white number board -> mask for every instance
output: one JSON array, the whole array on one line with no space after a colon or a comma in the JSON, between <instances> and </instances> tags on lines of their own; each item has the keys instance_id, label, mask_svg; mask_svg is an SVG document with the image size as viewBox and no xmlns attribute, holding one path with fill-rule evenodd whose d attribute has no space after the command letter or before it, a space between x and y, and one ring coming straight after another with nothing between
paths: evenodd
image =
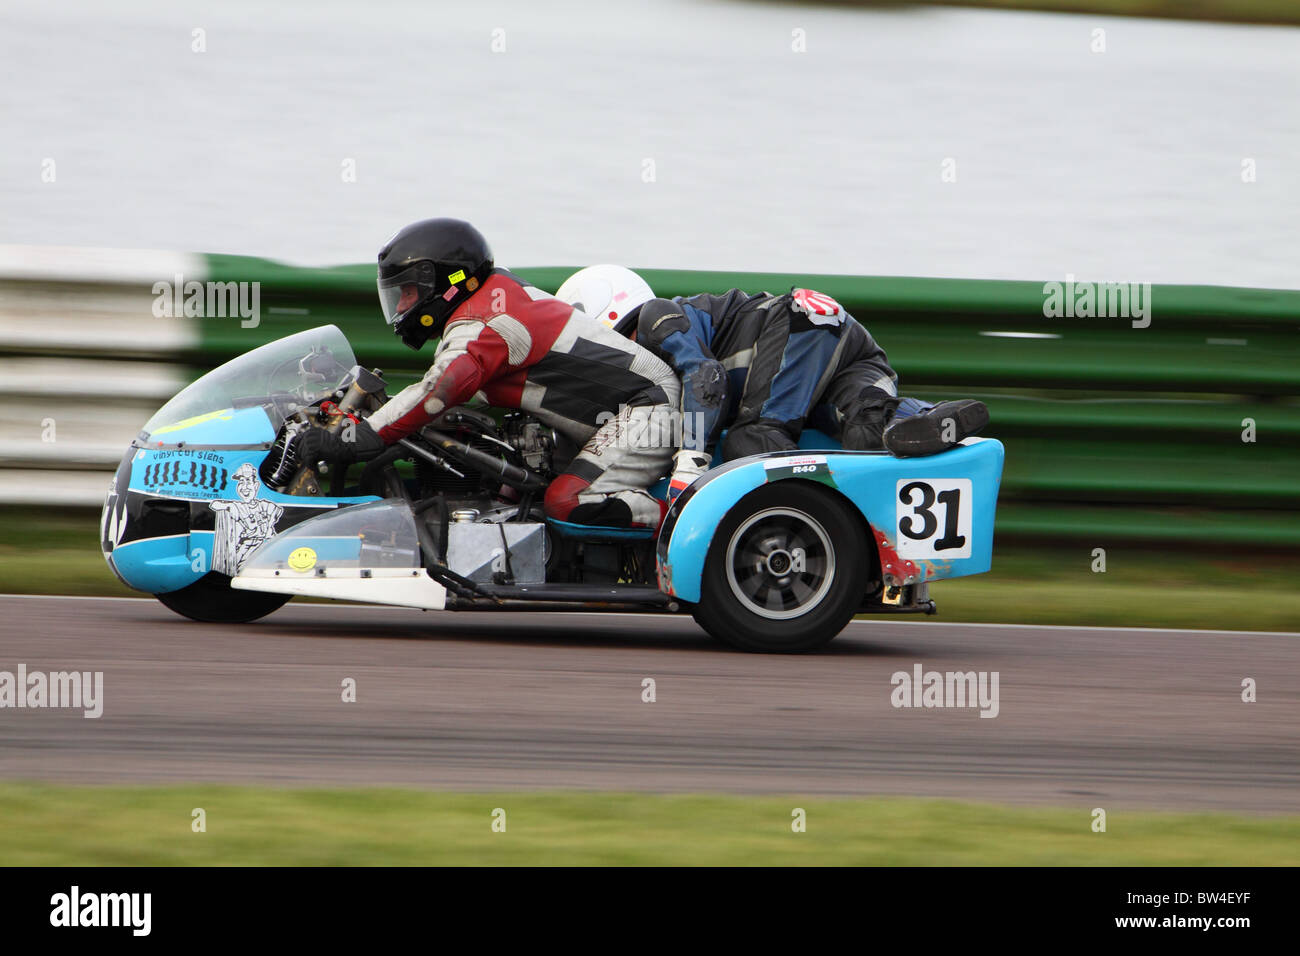
<instances>
[{"instance_id":1,"label":"white number board","mask_svg":"<svg viewBox=\"0 0 1300 956\"><path fill-rule=\"evenodd\" d=\"M896 551L901 558L942 559L966 558L971 556L972 484L971 479L955 478L899 479L896 488Z\"/></svg>"}]
</instances>

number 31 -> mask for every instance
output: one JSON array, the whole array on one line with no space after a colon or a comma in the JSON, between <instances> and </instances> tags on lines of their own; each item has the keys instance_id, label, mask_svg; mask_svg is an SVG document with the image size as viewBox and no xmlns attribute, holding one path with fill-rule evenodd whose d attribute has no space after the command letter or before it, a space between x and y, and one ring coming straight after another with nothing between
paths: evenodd
<instances>
[{"instance_id":1,"label":"number 31","mask_svg":"<svg viewBox=\"0 0 1300 956\"><path fill-rule=\"evenodd\" d=\"M913 507L913 515L901 518L899 524L901 533L914 540L928 539L935 534L939 523L932 509L936 502L935 489L926 482L914 481L899 489L899 498L902 503ZM958 549L965 545L966 537L957 533L960 507L960 489L954 488L937 494L937 502L944 507L944 535L934 543L935 551ZM914 500L916 492L921 496L919 504ZM919 531L916 526L916 518L921 519Z\"/></svg>"}]
</instances>

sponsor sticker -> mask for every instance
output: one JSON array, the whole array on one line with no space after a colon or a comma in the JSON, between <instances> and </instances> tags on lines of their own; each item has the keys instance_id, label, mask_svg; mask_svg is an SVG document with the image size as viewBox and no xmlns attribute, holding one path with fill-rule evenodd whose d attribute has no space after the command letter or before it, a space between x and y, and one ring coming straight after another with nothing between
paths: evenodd
<instances>
[{"instance_id":1,"label":"sponsor sticker","mask_svg":"<svg viewBox=\"0 0 1300 956\"><path fill-rule=\"evenodd\" d=\"M789 478L802 478L814 480L833 486L834 485L825 455L781 457L763 461L767 482Z\"/></svg>"},{"instance_id":2,"label":"sponsor sticker","mask_svg":"<svg viewBox=\"0 0 1300 956\"><path fill-rule=\"evenodd\" d=\"M317 553L311 547L300 547L291 552L287 560L288 567L296 572L304 573L315 567L317 560Z\"/></svg>"},{"instance_id":3,"label":"sponsor sticker","mask_svg":"<svg viewBox=\"0 0 1300 956\"><path fill-rule=\"evenodd\" d=\"M790 467L799 468L826 464L826 456L818 455L785 457L767 460L763 462L765 470Z\"/></svg>"}]
</instances>

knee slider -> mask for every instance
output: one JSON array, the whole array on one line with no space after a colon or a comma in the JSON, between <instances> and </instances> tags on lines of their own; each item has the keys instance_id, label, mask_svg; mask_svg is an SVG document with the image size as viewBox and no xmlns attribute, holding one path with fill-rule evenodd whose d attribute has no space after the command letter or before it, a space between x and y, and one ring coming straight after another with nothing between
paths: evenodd
<instances>
[{"instance_id":1,"label":"knee slider","mask_svg":"<svg viewBox=\"0 0 1300 956\"><path fill-rule=\"evenodd\" d=\"M706 408L719 408L723 403L727 394L728 381L725 367L718 360L706 360L686 376L684 384L688 387L699 405Z\"/></svg>"}]
</instances>

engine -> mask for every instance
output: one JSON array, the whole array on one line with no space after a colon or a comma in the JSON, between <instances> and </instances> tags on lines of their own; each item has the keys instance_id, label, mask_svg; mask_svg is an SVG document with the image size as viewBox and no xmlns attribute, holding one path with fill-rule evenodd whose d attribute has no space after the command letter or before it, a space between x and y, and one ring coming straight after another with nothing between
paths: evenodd
<instances>
[{"instance_id":1,"label":"engine","mask_svg":"<svg viewBox=\"0 0 1300 956\"><path fill-rule=\"evenodd\" d=\"M507 413L500 423L492 416L472 409L456 408L443 415L436 425L437 430L475 451L510 464L528 468L549 480L554 474L555 436L551 429L523 413ZM453 461L441 454L440 461L413 455L419 499L424 499L445 495L450 507L479 511L481 520L497 510L511 510L519 500L519 493L502 483L500 476L462 461Z\"/></svg>"}]
</instances>

